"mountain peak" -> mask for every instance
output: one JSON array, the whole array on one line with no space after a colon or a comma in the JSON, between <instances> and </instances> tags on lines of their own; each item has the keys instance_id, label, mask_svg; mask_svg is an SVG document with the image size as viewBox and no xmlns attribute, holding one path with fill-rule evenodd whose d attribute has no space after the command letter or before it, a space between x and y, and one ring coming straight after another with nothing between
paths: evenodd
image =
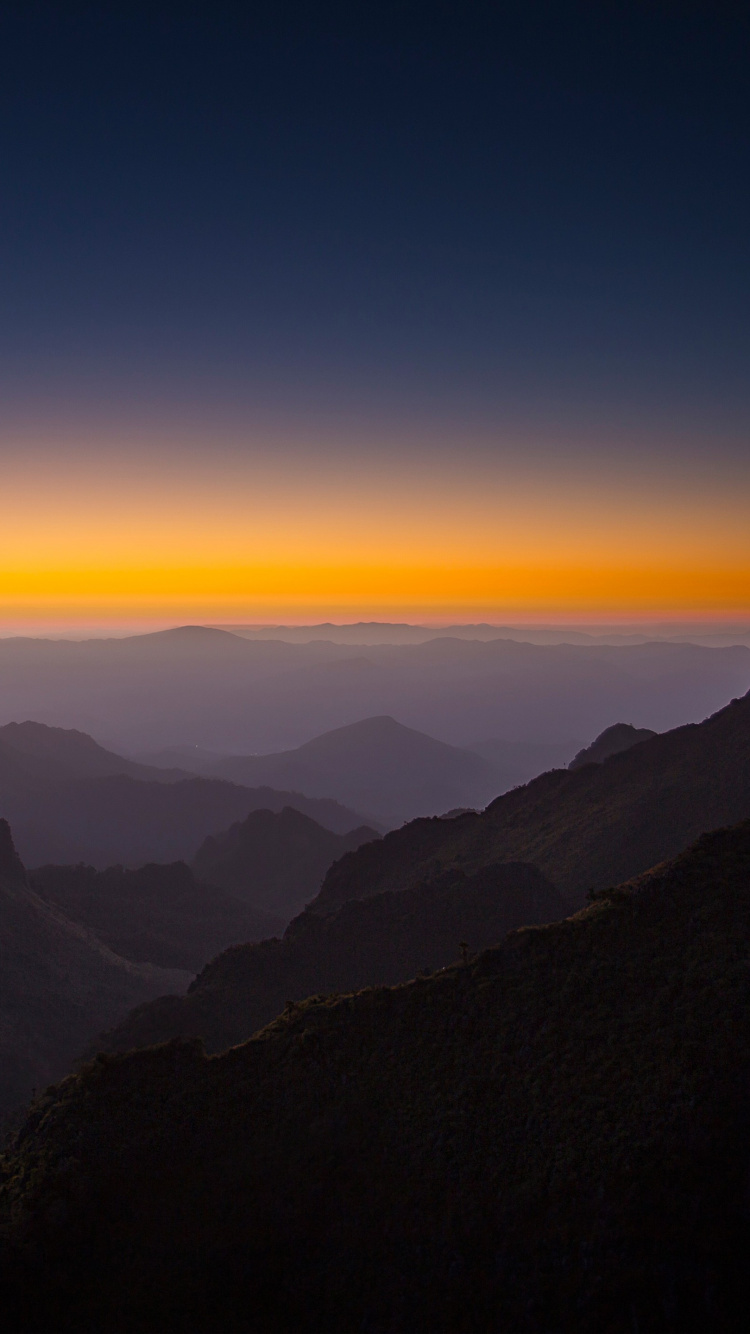
<instances>
[{"instance_id":1,"label":"mountain peak","mask_svg":"<svg viewBox=\"0 0 750 1334\"><path fill-rule=\"evenodd\" d=\"M571 771L592 763L601 763L610 756L624 751L639 743L650 739L658 734L649 728L638 729L628 723L617 723L607 728L587 747L578 752L568 766Z\"/></svg>"}]
</instances>

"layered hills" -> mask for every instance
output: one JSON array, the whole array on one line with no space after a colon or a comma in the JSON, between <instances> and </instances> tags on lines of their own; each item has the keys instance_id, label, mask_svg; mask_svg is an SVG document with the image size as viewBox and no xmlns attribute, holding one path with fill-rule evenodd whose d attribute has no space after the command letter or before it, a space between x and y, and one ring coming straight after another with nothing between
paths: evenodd
<instances>
[{"instance_id":1,"label":"layered hills","mask_svg":"<svg viewBox=\"0 0 750 1334\"><path fill-rule=\"evenodd\" d=\"M4 1257L3 1311L14 1331L185 1330L217 1328L266 1334L303 1329L315 1334L513 1330L672 1334L731 1334L744 1325L748 1299L748 1075L750 1071L750 822L705 836L676 860L601 896L576 918L515 933L473 960L397 987L312 999L291 1008L252 1040L210 1059L198 1042L180 1042L98 1060L39 1099L4 1159L0 1203ZM628 752L593 770L626 763Z\"/></svg>"},{"instance_id":2,"label":"layered hills","mask_svg":"<svg viewBox=\"0 0 750 1334\"><path fill-rule=\"evenodd\" d=\"M95 936L33 891L13 843L8 823L0 819L0 1119L28 1099L33 1089L65 1075L73 1060L103 1026L109 1026L140 1001L171 991L183 990L190 979L190 973L133 963L116 955Z\"/></svg>"},{"instance_id":3,"label":"layered hills","mask_svg":"<svg viewBox=\"0 0 750 1334\"><path fill-rule=\"evenodd\" d=\"M231 945L275 935L285 927L286 918L267 915L214 885L207 885L196 878L184 862L169 864L148 864L132 871L117 865L100 872L88 865L40 867L31 873L29 882L36 893L72 921L79 923L114 952L129 960L198 972L208 960Z\"/></svg>"},{"instance_id":4,"label":"layered hills","mask_svg":"<svg viewBox=\"0 0 750 1334\"><path fill-rule=\"evenodd\" d=\"M744 645L710 648L687 643L537 644L504 637L501 630L488 643L439 633L425 643L401 644L253 641L206 626L182 628L127 638L76 642L18 638L0 640L3 719L20 718L77 728L130 755L177 745L244 754L281 752L318 735L372 715L395 717L407 726L460 747L487 737L546 744L594 736L618 717L661 731L701 718L750 686L750 649Z\"/></svg>"},{"instance_id":5,"label":"layered hills","mask_svg":"<svg viewBox=\"0 0 750 1334\"><path fill-rule=\"evenodd\" d=\"M202 840L259 808L279 811L290 804L335 832L346 832L362 824L362 817L334 801L263 787L250 790L229 782L192 776L177 769L165 770L139 764L105 749L84 733L28 722L0 727L0 810L11 822L18 845L26 864L87 862L100 869L119 863L132 867L151 861L191 860Z\"/></svg>"},{"instance_id":6,"label":"layered hills","mask_svg":"<svg viewBox=\"0 0 750 1334\"><path fill-rule=\"evenodd\" d=\"M564 903L555 889L534 867L520 863L486 867L474 877L453 870L427 885L344 904L328 916L304 912L290 924L283 938L233 948L210 962L191 985L186 996L166 996L140 1007L96 1044L108 1050L125 1050L177 1037L202 1037L210 1051L220 1051L246 1039L290 1004L315 993L351 991L367 985L395 983L449 965L464 952L486 948L518 926L555 920L564 914Z\"/></svg>"},{"instance_id":7,"label":"layered hills","mask_svg":"<svg viewBox=\"0 0 750 1334\"><path fill-rule=\"evenodd\" d=\"M376 830L363 825L341 836L332 832L292 807L286 807L277 813L264 809L252 811L244 821L235 823L226 831L216 836L209 836L199 848L193 863L194 872L202 880L222 888L259 911L275 915L285 923L318 893L325 874L331 864L346 853L379 836Z\"/></svg>"},{"instance_id":8,"label":"layered hills","mask_svg":"<svg viewBox=\"0 0 750 1334\"><path fill-rule=\"evenodd\" d=\"M503 794L482 813L467 813L450 820L417 820L343 858L330 869L312 910L324 912L347 900L428 881L453 865L473 874L484 865L511 860L531 861L561 890L570 908L580 907L589 888L602 888L626 879L673 855L706 829L750 817L750 693L698 724L691 724L654 736L597 764L587 764L575 770L552 770L522 787Z\"/></svg>"},{"instance_id":9,"label":"layered hills","mask_svg":"<svg viewBox=\"0 0 750 1334\"><path fill-rule=\"evenodd\" d=\"M501 797L483 812L413 822L340 858L330 866L319 893L289 926L283 942L269 942L215 961L185 999L169 998L143 1007L107 1038L108 1045L121 1049L182 1035L237 1042L251 1033L248 1023L264 1023L285 1000L297 1000L309 991L395 980L399 977L377 969L376 957L361 946L371 971L332 981L330 923L341 912L363 938L368 935L367 915L357 918L356 901L392 902L397 921L401 894L414 892L423 907L455 876L465 888L494 875L500 863L532 862L561 894L556 909L548 899L542 915L523 916L529 906L518 900L519 915L504 928L559 917L585 902L589 889L600 889L641 872L672 855L709 825L750 817L750 695L701 723L657 736L575 771L555 770ZM375 933L385 968L391 951L382 931ZM477 948L468 926L462 938ZM481 936L482 945L492 943L492 934ZM414 958L415 969L427 962Z\"/></svg>"},{"instance_id":10,"label":"layered hills","mask_svg":"<svg viewBox=\"0 0 750 1334\"><path fill-rule=\"evenodd\" d=\"M419 815L434 814L459 806L484 806L500 791L501 779L493 764L480 755L448 745L385 716L368 718L326 733L293 750L269 755L228 756L210 765L213 775L252 787L261 784L302 791L309 795L333 797L392 826Z\"/></svg>"}]
</instances>

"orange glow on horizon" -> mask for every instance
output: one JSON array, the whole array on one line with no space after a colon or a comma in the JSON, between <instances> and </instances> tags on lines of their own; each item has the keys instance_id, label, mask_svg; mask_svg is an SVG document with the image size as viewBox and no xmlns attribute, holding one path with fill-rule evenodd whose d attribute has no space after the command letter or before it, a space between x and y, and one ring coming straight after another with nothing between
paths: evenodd
<instances>
[{"instance_id":1,"label":"orange glow on horizon","mask_svg":"<svg viewBox=\"0 0 750 1334\"><path fill-rule=\"evenodd\" d=\"M4 465L3 515L0 530L0 623L45 620L262 621L392 619L472 620L534 617L741 616L750 614L750 534L747 475L740 469L688 470L607 455L596 468L587 460L481 456L468 446L451 457L330 452L314 458L283 451L242 455L220 450L198 457L172 450L12 454Z\"/></svg>"}]
</instances>

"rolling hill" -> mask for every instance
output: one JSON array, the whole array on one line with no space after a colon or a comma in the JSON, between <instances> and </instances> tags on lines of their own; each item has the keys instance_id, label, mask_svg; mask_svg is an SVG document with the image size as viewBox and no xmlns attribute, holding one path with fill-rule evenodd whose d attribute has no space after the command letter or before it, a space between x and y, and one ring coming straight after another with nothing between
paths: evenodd
<instances>
[{"instance_id":1,"label":"rolling hill","mask_svg":"<svg viewBox=\"0 0 750 1334\"><path fill-rule=\"evenodd\" d=\"M136 1329L149 1333L217 1328L250 1334L410 1331L417 1334L504 1330L675 1334L733 1334L744 1326L748 1300L748 1074L750 1067L750 823L708 835L674 861L606 894L574 919L518 932L472 961L401 986L308 999L242 1045L209 1059L196 1041L100 1058L39 1099L3 1160L0 1206L4 1314L14 1331Z\"/></svg>"}]
</instances>

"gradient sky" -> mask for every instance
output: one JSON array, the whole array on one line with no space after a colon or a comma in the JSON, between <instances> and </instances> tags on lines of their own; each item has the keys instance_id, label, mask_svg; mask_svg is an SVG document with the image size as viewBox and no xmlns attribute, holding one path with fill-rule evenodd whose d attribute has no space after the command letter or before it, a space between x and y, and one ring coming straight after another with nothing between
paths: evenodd
<instances>
[{"instance_id":1,"label":"gradient sky","mask_svg":"<svg viewBox=\"0 0 750 1334\"><path fill-rule=\"evenodd\" d=\"M147 617L189 620L433 617L750 613L750 380L748 376L750 15L743 6L714 4L290 5L191 4L45 4L28 1L0 12L0 514L0 620Z\"/></svg>"}]
</instances>

